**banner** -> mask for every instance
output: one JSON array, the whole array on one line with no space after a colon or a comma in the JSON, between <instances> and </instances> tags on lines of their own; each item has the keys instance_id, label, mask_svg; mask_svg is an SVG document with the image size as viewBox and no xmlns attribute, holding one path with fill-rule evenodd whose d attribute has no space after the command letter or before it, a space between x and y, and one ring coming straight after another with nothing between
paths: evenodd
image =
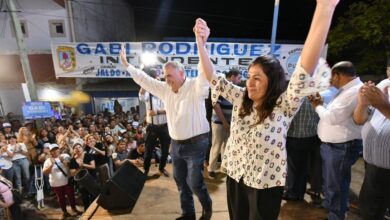
<instances>
[{"instance_id":1,"label":"banner","mask_svg":"<svg viewBox=\"0 0 390 220\"><path fill-rule=\"evenodd\" d=\"M22 107L22 108L24 119L31 119L48 118L52 117L54 114L52 110L51 106L49 102L26 102Z\"/></svg>"},{"instance_id":2,"label":"banner","mask_svg":"<svg viewBox=\"0 0 390 220\"><path fill-rule=\"evenodd\" d=\"M119 55L122 43L118 42L100 42L58 43L52 42L51 47L54 66L56 77L79 77L83 78L87 77L96 78L130 78L130 74L126 72L121 63ZM147 53L156 55L156 62L153 66L161 72L162 66L169 61L177 61L182 63L185 67L185 72L188 77L196 77L198 74L197 65L199 61L197 48L195 42L124 42L126 51L128 62L138 68L141 66L141 55ZM229 43L211 42L206 45L215 68L217 72L223 72L233 68L239 69L243 73L243 78L247 78L247 67L256 57L270 53L270 44L248 43ZM277 44L275 50L275 55L279 60L285 71L288 78L292 73L295 68L295 65L300 55L303 45L285 44Z\"/></svg>"}]
</instances>

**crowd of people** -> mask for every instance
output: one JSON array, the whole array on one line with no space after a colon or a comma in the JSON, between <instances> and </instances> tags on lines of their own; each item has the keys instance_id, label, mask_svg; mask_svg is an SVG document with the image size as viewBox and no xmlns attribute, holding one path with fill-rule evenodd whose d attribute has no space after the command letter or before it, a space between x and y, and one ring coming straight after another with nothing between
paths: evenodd
<instances>
[{"instance_id":1,"label":"crowd of people","mask_svg":"<svg viewBox=\"0 0 390 220\"><path fill-rule=\"evenodd\" d=\"M241 73L232 69L224 76L216 74L205 45L211 31L204 19L197 19L194 28L199 58L199 76L192 79L186 77L183 65L172 60L163 66L164 83L153 69L139 70L127 62L126 51L122 48L121 61L136 83L142 87L139 93L140 101L145 102L147 109L146 119L139 122L139 114L136 110L125 113L116 102L115 115L106 111L98 114L71 114L59 119L46 119L41 129L37 132L32 122L26 121L23 126L9 118L3 121L0 135L2 175L14 184L14 188L21 194L32 195L37 192L34 188L34 165L43 165L47 190L54 190L65 216L69 216L66 206L66 196L74 214L81 214L75 205L75 193L79 192L86 210L96 196L81 186L74 185L71 180L81 169L85 169L100 184L104 184L126 160L139 167L148 175L151 162L159 163L159 175L170 176L164 166L171 157L173 164L173 176L178 188L182 213L178 220L192 220L196 218L193 194L197 196L202 206L201 220L209 220L213 213L211 196L205 183L203 169L207 167L209 177L216 178L218 172L226 173L227 201L230 219L239 220L277 219L280 211L281 200L303 201L305 192L312 196L312 202L328 211L327 218L331 220L345 220L349 205L349 190L351 179L351 167L363 153L365 164L365 175L360 196L360 211L363 219L383 219L390 206L390 104L388 88L390 84L390 67L386 68L388 77L377 85L369 81L364 83L359 78L354 64L347 61L338 62L331 68L320 57L338 0L318 0L310 29L299 60L288 83L283 68L275 57L268 55L257 57L248 67L248 78L244 87L237 86L241 80ZM212 103L213 113L207 118L205 100L209 97ZM337 92L329 98L330 85ZM311 188L306 190L308 182Z\"/></svg>"},{"instance_id":2,"label":"crowd of people","mask_svg":"<svg viewBox=\"0 0 390 220\"><path fill-rule=\"evenodd\" d=\"M73 112L69 115L63 114L60 120L54 117L45 119L40 129L37 129L37 122L28 120L21 124L18 119L11 114L1 118L0 129L0 154L1 175L13 183L14 191L23 198L35 197L37 193L36 182L41 173L36 173L36 166L42 166L44 192L49 195L52 190L56 195L64 216L79 215L83 213L76 208L75 193L79 192L85 211L95 198L90 192L75 182L74 177L80 169L86 169L91 176L95 179L97 183L103 185L126 159L135 165L142 167L144 163L146 125L140 120L138 108L133 108L132 111L112 113L106 111L95 115L82 113L78 115ZM160 153L159 142L156 142L152 151L151 162L158 162ZM68 198L73 214L69 213L66 207L67 202L66 197Z\"/></svg>"}]
</instances>

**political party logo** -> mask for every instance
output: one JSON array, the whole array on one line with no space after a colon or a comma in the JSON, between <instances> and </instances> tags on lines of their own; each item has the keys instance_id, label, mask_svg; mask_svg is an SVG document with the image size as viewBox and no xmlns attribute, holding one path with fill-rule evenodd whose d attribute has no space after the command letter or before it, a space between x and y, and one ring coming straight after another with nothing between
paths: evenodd
<instances>
[{"instance_id":1,"label":"political party logo","mask_svg":"<svg viewBox=\"0 0 390 220\"><path fill-rule=\"evenodd\" d=\"M294 71L296 67L296 65L301 54L302 48L295 48L295 49L288 52L288 56L286 62L286 68L289 75L291 75Z\"/></svg>"},{"instance_id":2,"label":"political party logo","mask_svg":"<svg viewBox=\"0 0 390 220\"><path fill-rule=\"evenodd\" d=\"M70 72L74 70L76 66L75 52L74 48L65 46L59 46L57 49L57 54L59 66L62 70L66 72Z\"/></svg>"}]
</instances>

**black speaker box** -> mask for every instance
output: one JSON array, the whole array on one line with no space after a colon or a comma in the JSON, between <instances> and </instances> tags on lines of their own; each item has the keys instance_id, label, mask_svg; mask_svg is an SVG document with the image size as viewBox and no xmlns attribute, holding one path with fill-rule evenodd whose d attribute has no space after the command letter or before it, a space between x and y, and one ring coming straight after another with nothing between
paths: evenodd
<instances>
[{"instance_id":1,"label":"black speaker box","mask_svg":"<svg viewBox=\"0 0 390 220\"><path fill-rule=\"evenodd\" d=\"M97 201L98 205L109 211L113 212L117 211L122 212L129 212L131 213L143 188L144 184L146 180L146 175L138 169L138 168L128 161L125 161L114 174L112 178L106 182L101 191L101 193Z\"/></svg>"}]
</instances>

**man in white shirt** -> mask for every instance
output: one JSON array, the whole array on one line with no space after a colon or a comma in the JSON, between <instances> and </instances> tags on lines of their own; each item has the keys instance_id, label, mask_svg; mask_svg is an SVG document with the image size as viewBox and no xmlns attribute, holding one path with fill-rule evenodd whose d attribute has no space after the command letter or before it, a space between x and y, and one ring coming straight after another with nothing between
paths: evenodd
<instances>
[{"instance_id":1,"label":"man in white shirt","mask_svg":"<svg viewBox=\"0 0 390 220\"><path fill-rule=\"evenodd\" d=\"M364 148L363 155L365 162L365 168L364 179L359 197L360 209L360 213L364 220L368 220L385 219L385 215L386 209L390 210L390 143L390 90L390 59L386 70L388 78L382 81L376 86L372 83L368 82L363 85L359 91L358 100L358 104L354 113L354 121L360 125L364 125L362 129L362 136Z\"/></svg>"},{"instance_id":2,"label":"man in white shirt","mask_svg":"<svg viewBox=\"0 0 390 220\"><path fill-rule=\"evenodd\" d=\"M173 162L173 174L179 190L182 212L182 217L176 218L181 220L188 219L195 220L195 211L192 193L196 194L202 206L203 210L201 219L210 219L212 214L212 202L203 178L203 165L208 144L208 134L210 129L206 117L205 100L208 96L209 84L202 74L194 79L190 79L186 78L184 68L179 62L167 62L164 66L164 76L167 82L162 82L152 78L142 71L129 64L126 56L124 47L122 47L121 56L121 60L127 70L132 76L135 82L149 92L163 101L165 107L169 133L172 140L172 145L171 154Z\"/></svg>"},{"instance_id":3,"label":"man in white shirt","mask_svg":"<svg viewBox=\"0 0 390 220\"><path fill-rule=\"evenodd\" d=\"M344 219L349 199L349 188L351 177L351 167L356 160L361 146L361 126L357 126L354 122L352 116L357 103L357 96L359 88L363 85L359 78L356 75L356 70L353 64L347 61L343 61L336 64L332 67L332 73L331 84L339 90L335 97L325 108L322 100L320 96L309 98L320 118L318 126L318 135L322 142L321 148L324 188L325 199L322 205L329 211L327 219L334 220Z\"/></svg>"},{"instance_id":4,"label":"man in white shirt","mask_svg":"<svg viewBox=\"0 0 390 220\"><path fill-rule=\"evenodd\" d=\"M148 124L146 130L146 136L145 145L146 149L144 161L144 166L145 174L147 175L149 171L153 154L153 152L159 141L161 149L161 157L159 161L159 173L164 176L169 177L168 173L165 169L166 162L167 162L170 139L168 129L165 109L162 100L146 91L145 89L141 88L139 93L139 97L140 101L144 102L146 106L147 115L146 120ZM144 71L150 76L155 79L159 80L159 76L154 68L149 68Z\"/></svg>"}]
</instances>

